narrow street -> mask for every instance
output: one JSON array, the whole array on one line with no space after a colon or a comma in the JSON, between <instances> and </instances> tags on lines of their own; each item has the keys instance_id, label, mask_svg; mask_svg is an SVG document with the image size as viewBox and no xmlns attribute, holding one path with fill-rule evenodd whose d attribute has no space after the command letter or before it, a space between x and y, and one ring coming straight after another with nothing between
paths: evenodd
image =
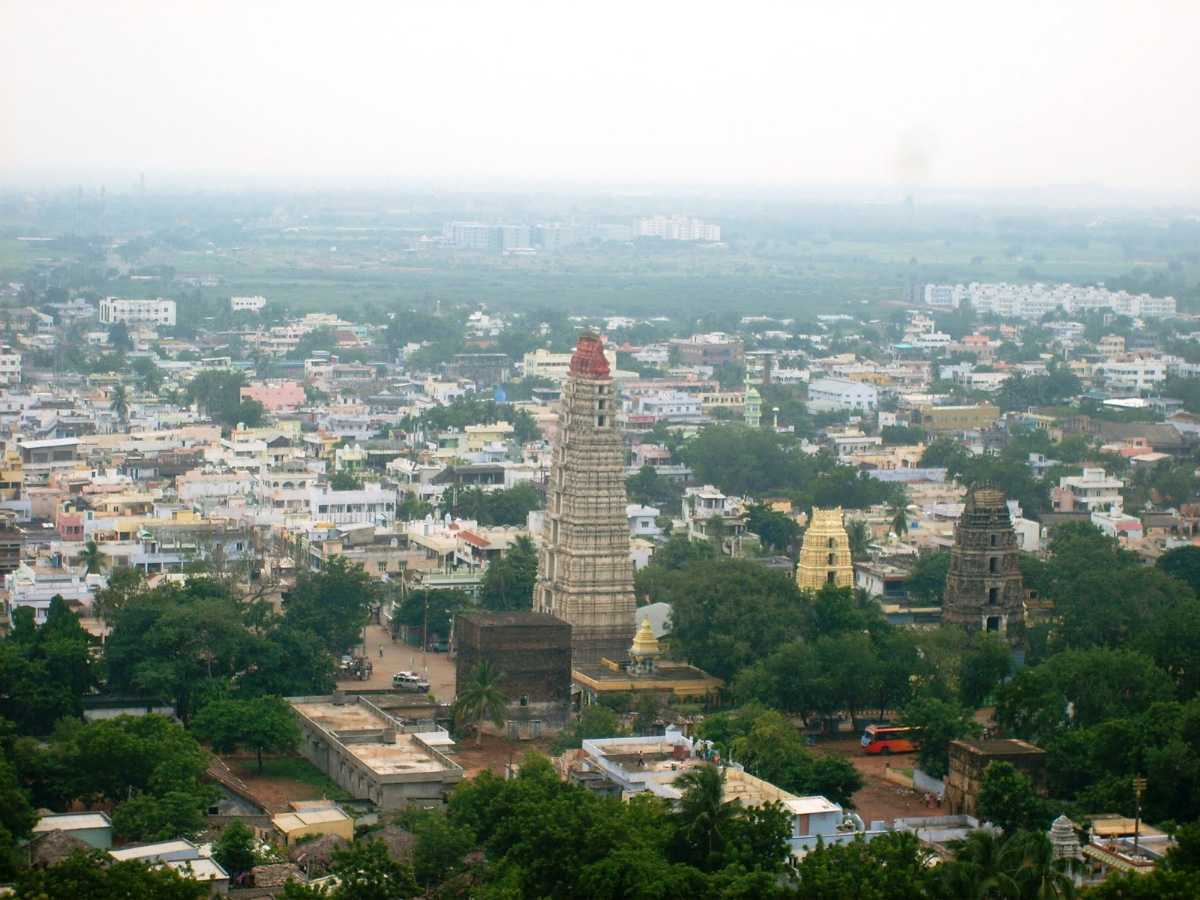
<instances>
[{"instance_id":1,"label":"narrow street","mask_svg":"<svg viewBox=\"0 0 1200 900\"><path fill-rule=\"evenodd\" d=\"M344 690L390 688L393 673L401 671L414 671L430 680L431 694L440 702L451 703L455 697L455 671L454 660L446 653L423 652L398 640L393 641L388 631L380 625L372 624L366 627L365 649L373 667L371 678L365 681L339 678L338 685Z\"/></svg>"}]
</instances>

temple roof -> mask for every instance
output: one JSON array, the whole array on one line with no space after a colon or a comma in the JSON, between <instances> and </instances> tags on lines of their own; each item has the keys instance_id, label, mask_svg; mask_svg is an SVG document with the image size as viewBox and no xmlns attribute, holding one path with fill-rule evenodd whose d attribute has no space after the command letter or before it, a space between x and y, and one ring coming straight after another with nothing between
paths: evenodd
<instances>
[{"instance_id":1,"label":"temple roof","mask_svg":"<svg viewBox=\"0 0 1200 900\"><path fill-rule=\"evenodd\" d=\"M602 342L599 336L593 333L585 332L579 336L576 349L571 357L570 366L570 374L587 378L607 378L611 376L608 362L604 355Z\"/></svg>"}]
</instances>

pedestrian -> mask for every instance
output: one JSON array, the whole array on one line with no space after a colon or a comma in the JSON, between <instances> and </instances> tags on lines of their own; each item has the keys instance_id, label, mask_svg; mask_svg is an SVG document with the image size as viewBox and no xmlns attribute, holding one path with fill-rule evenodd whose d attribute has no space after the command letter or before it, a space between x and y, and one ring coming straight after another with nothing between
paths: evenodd
<instances>
[{"instance_id":1,"label":"pedestrian","mask_svg":"<svg viewBox=\"0 0 1200 900\"><path fill-rule=\"evenodd\" d=\"M379 655L380 659L382 659L384 655L384 651L382 643L379 647Z\"/></svg>"}]
</instances>

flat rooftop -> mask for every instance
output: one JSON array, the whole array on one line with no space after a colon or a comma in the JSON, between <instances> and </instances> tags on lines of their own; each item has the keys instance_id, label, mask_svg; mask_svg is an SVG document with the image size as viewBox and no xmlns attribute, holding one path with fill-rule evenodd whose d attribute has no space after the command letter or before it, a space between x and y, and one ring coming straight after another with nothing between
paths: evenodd
<instances>
[{"instance_id":1,"label":"flat rooftop","mask_svg":"<svg viewBox=\"0 0 1200 900\"><path fill-rule=\"evenodd\" d=\"M372 742L347 744L345 749L379 775L395 775L425 773L433 773L445 771L447 767L435 757L410 734L397 734L395 743Z\"/></svg>"},{"instance_id":2,"label":"flat rooftop","mask_svg":"<svg viewBox=\"0 0 1200 900\"><path fill-rule=\"evenodd\" d=\"M370 710L355 702L348 702L344 704L337 704L326 701L292 702L294 709L324 729L335 732L372 730L384 728L391 724L382 720Z\"/></svg>"},{"instance_id":3,"label":"flat rooftop","mask_svg":"<svg viewBox=\"0 0 1200 900\"><path fill-rule=\"evenodd\" d=\"M32 829L34 833L39 833L57 830L67 831L84 829L111 828L111 822L106 814L99 812L56 814L42 816Z\"/></svg>"}]
</instances>

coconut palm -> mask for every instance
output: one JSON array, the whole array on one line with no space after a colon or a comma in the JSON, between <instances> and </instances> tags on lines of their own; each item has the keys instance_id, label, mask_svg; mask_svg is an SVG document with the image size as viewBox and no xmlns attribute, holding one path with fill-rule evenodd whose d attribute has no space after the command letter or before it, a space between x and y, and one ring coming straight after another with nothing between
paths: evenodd
<instances>
[{"instance_id":1,"label":"coconut palm","mask_svg":"<svg viewBox=\"0 0 1200 900\"><path fill-rule=\"evenodd\" d=\"M860 519L856 519L849 522L846 528L852 557L856 560L862 559L867 553L867 548L871 538L871 533L866 523Z\"/></svg>"},{"instance_id":2,"label":"coconut palm","mask_svg":"<svg viewBox=\"0 0 1200 900\"><path fill-rule=\"evenodd\" d=\"M1075 894L1075 886L1069 870L1070 860L1055 858L1052 844L1045 834L1038 832L1027 832L1015 835L1006 842L1006 853L1016 865L1012 875L1020 890L1021 896L1033 900L1071 900Z\"/></svg>"},{"instance_id":3,"label":"coconut palm","mask_svg":"<svg viewBox=\"0 0 1200 900\"><path fill-rule=\"evenodd\" d=\"M106 561L106 557L99 549L97 543L93 540L88 540L85 544L84 548L80 555L81 561L85 564L86 570L86 574L97 574L101 572Z\"/></svg>"},{"instance_id":4,"label":"coconut palm","mask_svg":"<svg viewBox=\"0 0 1200 900\"><path fill-rule=\"evenodd\" d=\"M890 504L889 509L889 514L891 517L891 528L898 538L906 535L908 530L907 517L907 504L902 500L897 500Z\"/></svg>"},{"instance_id":5,"label":"coconut palm","mask_svg":"<svg viewBox=\"0 0 1200 900\"><path fill-rule=\"evenodd\" d=\"M122 423L128 421L129 408L127 390L124 384L118 384L112 389L110 407Z\"/></svg>"},{"instance_id":6,"label":"coconut palm","mask_svg":"<svg viewBox=\"0 0 1200 900\"><path fill-rule=\"evenodd\" d=\"M1013 858L1013 848L995 832L981 829L973 831L958 845L954 865L946 867L943 878L946 896L962 897L966 900L996 900L1021 897L1020 887L1013 875L1017 865Z\"/></svg>"},{"instance_id":7,"label":"coconut palm","mask_svg":"<svg viewBox=\"0 0 1200 900\"><path fill-rule=\"evenodd\" d=\"M499 686L502 676L489 662L483 660L473 669L466 684L460 687L454 706L454 719L459 728L470 722L476 727L476 746L480 746L482 739L482 725L488 720L498 727L503 726L508 698Z\"/></svg>"},{"instance_id":8,"label":"coconut palm","mask_svg":"<svg viewBox=\"0 0 1200 900\"><path fill-rule=\"evenodd\" d=\"M724 848L732 822L740 813L740 801L724 802L725 771L714 765L701 765L689 770L674 781L674 786L682 791L676 816L681 834L698 857L702 867L708 865Z\"/></svg>"}]
</instances>

